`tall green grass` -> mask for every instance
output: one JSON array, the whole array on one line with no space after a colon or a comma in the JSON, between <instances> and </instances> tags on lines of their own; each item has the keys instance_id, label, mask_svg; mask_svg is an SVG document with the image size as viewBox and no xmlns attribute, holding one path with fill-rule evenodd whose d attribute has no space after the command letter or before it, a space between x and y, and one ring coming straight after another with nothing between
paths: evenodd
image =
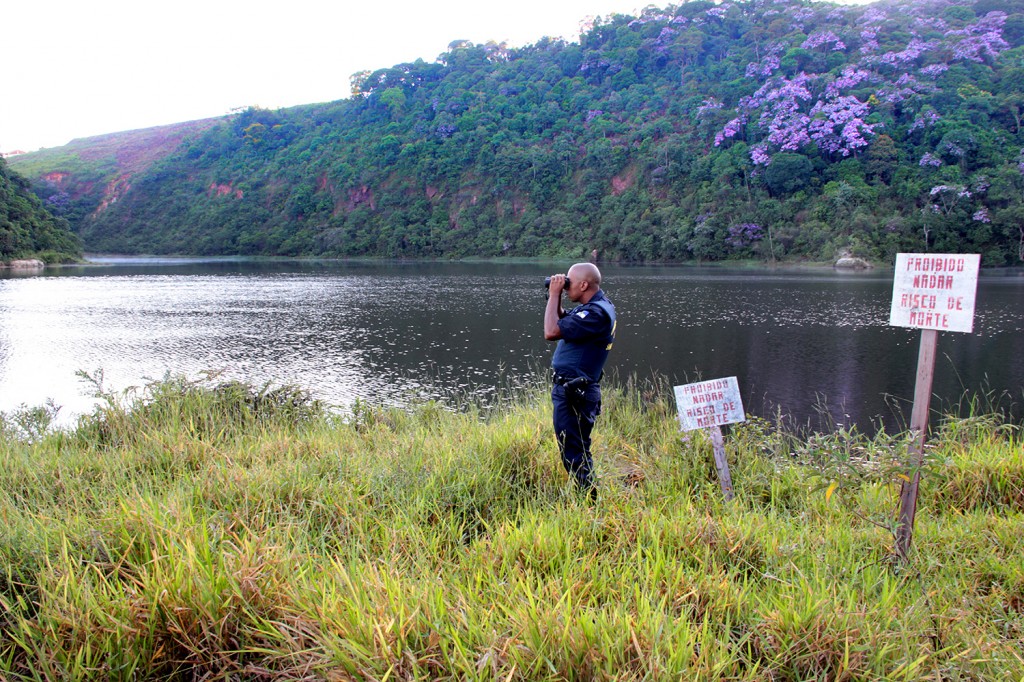
<instances>
[{"instance_id":1,"label":"tall green grass","mask_svg":"<svg viewBox=\"0 0 1024 682\"><path fill-rule=\"evenodd\" d=\"M1024 680L1024 460L1021 430L992 413L942 422L931 442L910 564L890 563L904 437L884 434L870 438L849 429L797 438L760 419L730 429L726 441L737 499L723 502L707 437L679 434L668 387L628 381L608 389L594 444L601 497L591 504L568 484L551 434L549 401L540 389L520 393L497 409L449 409L435 402L404 411L360 404L346 417L333 416L301 391L166 379L125 400L105 393L99 408L68 432L46 429L45 414L18 413L0 422L0 678L15 680L97 679L578 680Z\"/></svg>"}]
</instances>

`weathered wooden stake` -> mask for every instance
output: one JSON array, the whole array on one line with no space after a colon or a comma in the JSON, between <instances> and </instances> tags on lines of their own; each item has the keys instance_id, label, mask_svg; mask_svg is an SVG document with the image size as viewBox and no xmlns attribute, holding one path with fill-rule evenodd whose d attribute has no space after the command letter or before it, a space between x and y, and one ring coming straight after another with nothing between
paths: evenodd
<instances>
[{"instance_id":1,"label":"weathered wooden stake","mask_svg":"<svg viewBox=\"0 0 1024 682\"><path fill-rule=\"evenodd\" d=\"M713 444L715 463L723 493L726 501L730 501L734 498L732 482L725 451L723 435L720 426L716 425L708 428Z\"/></svg>"},{"instance_id":2,"label":"weathered wooden stake","mask_svg":"<svg viewBox=\"0 0 1024 682\"><path fill-rule=\"evenodd\" d=\"M904 480L901 491L901 500L896 533L896 550L901 562L907 559L911 545L921 471L924 455L924 443L927 431L938 335L937 330L923 329L921 335L914 401L910 426L913 439L908 447L909 480Z\"/></svg>"}]
</instances>

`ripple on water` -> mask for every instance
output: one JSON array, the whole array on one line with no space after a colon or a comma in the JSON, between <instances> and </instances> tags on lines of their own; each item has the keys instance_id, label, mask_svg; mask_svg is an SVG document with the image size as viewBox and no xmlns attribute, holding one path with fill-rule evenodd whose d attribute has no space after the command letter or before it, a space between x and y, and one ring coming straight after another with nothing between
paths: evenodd
<instances>
[{"instance_id":1,"label":"ripple on water","mask_svg":"<svg viewBox=\"0 0 1024 682\"><path fill-rule=\"evenodd\" d=\"M368 267L339 265L315 271L252 273L239 264L232 273L118 274L0 280L0 410L53 397L71 413L89 408L74 371L103 368L112 387L135 385L168 372L195 375L204 370L219 370L226 379L300 384L331 403L347 405L357 398L400 405L413 394L435 396L459 391L485 399L549 363L552 346L542 340L542 269L437 264ZM775 405L797 415L810 414L819 393L844 402L859 419L885 411L884 394L911 395L917 344L916 332L888 327L891 280L881 276L711 274L686 268L637 269L605 267L606 287L620 314L619 336L608 368L621 374L663 374L676 383L695 377L740 376L749 411L770 412ZM951 395L986 376L1008 389L1021 386L1024 364L1024 282L986 284L983 278L973 335L943 334L940 351L953 360L940 360L937 390Z\"/></svg>"}]
</instances>

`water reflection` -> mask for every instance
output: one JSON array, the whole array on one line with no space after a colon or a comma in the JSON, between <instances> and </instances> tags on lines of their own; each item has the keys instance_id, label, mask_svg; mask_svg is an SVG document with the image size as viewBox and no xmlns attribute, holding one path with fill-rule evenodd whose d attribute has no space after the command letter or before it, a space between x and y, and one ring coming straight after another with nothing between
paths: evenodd
<instances>
[{"instance_id":1,"label":"water reflection","mask_svg":"<svg viewBox=\"0 0 1024 682\"><path fill-rule=\"evenodd\" d=\"M331 403L345 406L358 398L399 405L413 394L468 393L487 400L500 385L528 379L549 362L551 347L541 339L542 277L561 268L552 265L355 263L283 261L138 259L50 271L38 278L0 279L0 411L55 398L69 418L92 405L74 372L102 368L110 387L122 388L170 373L194 376L205 370L222 371L225 378L300 384ZM896 425L913 392L918 331L887 327L892 275L882 272L853 275L811 270L749 271L701 268L632 268L607 266L605 287L620 313L619 335L608 368L619 375L666 375L672 383L737 375L748 412L767 415L779 409L800 422L817 419L817 406L828 404L836 420L869 426L879 416ZM1024 277L982 276L974 334L941 334L935 391L947 403L981 386L1020 397L1024 365Z\"/></svg>"}]
</instances>

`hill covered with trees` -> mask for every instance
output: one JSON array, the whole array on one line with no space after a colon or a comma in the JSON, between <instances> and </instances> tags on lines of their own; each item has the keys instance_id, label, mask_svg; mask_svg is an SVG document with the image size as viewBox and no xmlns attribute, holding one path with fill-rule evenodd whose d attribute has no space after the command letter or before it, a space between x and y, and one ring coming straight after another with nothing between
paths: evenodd
<instances>
[{"instance_id":1,"label":"hill covered with trees","mask_svg":"<svg viewBox=\"0 0 1024 682\"><path fill-rule=\"evenodd\" d=\"M49 213L31 190L27 180L9 169L4 159L0 157L0 264L13 260L33 257L49 262L60 262L74 260L82 256L80 241L71 231L68 222Z\"/></svg>"},{"instance_id":2,"label":"hill covered with trees","mask_svg":"<svg viewBox=\"0 0 1024 682\"><path fill-rule=\"evenodd\" d=\"M797 0L695 1L597 20L575 43L546 39L522 48L457 41L434 62L419 61L353 75L351 99L274 111L252 108L190 133L173 151L130 177L110 171L70 200L94 206L70 218L89 249L121 252L419 257L504 256L582 256L596 249L601 259L633 261L831 258L842 250L884 261L899 251L980 252L986 265L1019 264L1024 251L1024 0L924 1L847 6ZM50 197L59 189L45 178L63 169L56 163L32 170L40 196Z\"/></svg>"}]
</instances>

